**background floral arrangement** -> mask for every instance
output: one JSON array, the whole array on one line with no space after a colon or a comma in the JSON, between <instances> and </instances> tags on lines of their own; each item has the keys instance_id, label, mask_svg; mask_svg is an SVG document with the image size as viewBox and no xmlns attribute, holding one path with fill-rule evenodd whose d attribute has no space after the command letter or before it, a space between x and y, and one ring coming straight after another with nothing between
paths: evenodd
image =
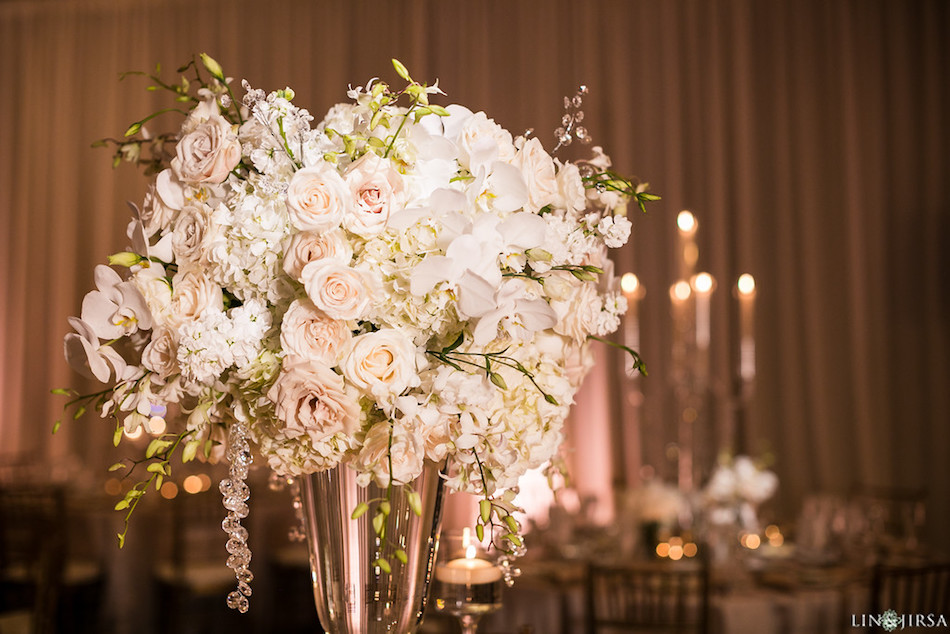
<instances>
[{"instance_id":1,"label":"background floral arrangement","mask_svg":"<svg viewBox=\"0 0 950 634\"><path fill-rule=\"evenodd\" d=\"M737 524L747 530L755 530L759 528L756 510L758 506L773 496L779 486L778 478L774 472L765 468L747 455L740 455L730 460L721 460L701 493L710 523L718 525L730 525Z\"/></svg>"},{"instance_id":2,"label":"background floral arrangement","mask_svg":"<svg viewBox=\"0 0 950 634\"><path fill-rule=\"evenodd\" d=\"M116 445L126 432L167 417L172 430L153 439L143 459L117 463L113 469L146 468L146 475L116 507L131 513L141 496L170 473L172 457L187 461L230 447L232 473L221 486L234 526L247 514L246 470L254 447L276 474L296 476L344 465L359 471L362 482L409 486L427 460L443 464L447 487L484 496L477 529L496 522L509 527L508 541L521 545L508 491L525 471L553 460L561 442L564 419L591 361L588 343L614 332L626 307L606 250L624 245L632 227L625 215L629 200L641 207L656 196L609 171L610 160L596 147L589 161L571 163L552 158L536 137L515 137L481 112L428 102L440 88L415 82L399 61L393 65L407 86L398 91L377 80L348 91L351 102L335 105L317 126L288 88L267 94L244 83L245 97L238 103L219 64L204 54L181 69L181 83L165 84L156 70L151 88L173 91L185 117L178 133L150 137L142 126L160 112L132 125L116 146L115 160L142 164L155 178L127 230L131 247L95 269L95 284L65 340L65 356L75 369L108 385L101 393L72 396L69 405L116 417ZM557 148L588 135L579 127L581 93L568 100ZM386 504L375 511L384 523Z\"/></svg>"}]
</instances>

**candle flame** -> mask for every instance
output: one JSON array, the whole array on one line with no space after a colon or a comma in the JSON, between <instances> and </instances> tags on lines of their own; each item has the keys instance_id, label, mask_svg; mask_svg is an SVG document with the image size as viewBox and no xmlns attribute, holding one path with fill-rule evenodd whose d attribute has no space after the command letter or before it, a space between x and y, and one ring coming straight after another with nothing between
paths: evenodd
<instances>
[{"instance_id":1,"label":"candle flame","mask_svg":"<svg viewBox=\"0 0 950 634\"><path fill-rule=\"evenodd\" d=\"M714 284L714 278L708 273L704 272L696 275L693 281L693 288L699 293L704 294L712 291Z\"/></svg>"},{"instance_id":2,"label":"candle flame","mask_svg":"<svg viewBox=\"0 0 950 634\"><path fill-rule=\"evenodd\" d=\"M636 275L629 272L623 274L620 281L621 290L627 295L631 295L635 293L639 287L640 283Z\"/></svg>"},{"instance_id":3,"label":"candle flame","mask_svg":"<svg viewBox=\"0 0 950 634\"><path fill-rule=\"evenodd\" d=\"M466 547L465 555L466 559L475 559L477 554L476 546L471 544Z\"/></svg>"},{"instance_id":4,"label":"candle flame","mask_svg":"<svg viewBox=\"0 0 950 634\"><path fill-rule=\"evenodd\" d=\"M691 293L689 282L682 280L672 285L670 292L672 298L676 300L683 301L687 300Z\"/></svg>"},{"instance_id":5,"label":"candle flame","mask_svg":"<svg viewBox=\"0 0 950 634\"><path fill-rule=\"evenodd\" d=\"M741 275L738 279L737 284L737 288L740 294L745 295L751 295L755 290L755 282L753 276L747 273Z\"/></svg>"},{"instance_id":6,"label":"candle flame","mask_svg":"<svg viewBox=\"0 0 950 634\"><path fill-rule=\"evenodd\" d=\"M693 214L687 210L682 210L677 216L676 223L681 232L688 235L695 232L698 224Z\"/></svg>"}]
</instances>

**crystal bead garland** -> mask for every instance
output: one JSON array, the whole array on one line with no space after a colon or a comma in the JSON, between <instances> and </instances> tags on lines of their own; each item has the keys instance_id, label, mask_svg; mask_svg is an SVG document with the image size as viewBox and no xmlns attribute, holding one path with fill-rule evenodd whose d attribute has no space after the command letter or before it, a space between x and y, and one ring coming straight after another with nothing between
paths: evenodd
<instances>
[{"instance_id":1,"label":"crystal bead garland","mask_svg":"<svg viewBox=\"0 0 950 634\"><path fill-rule=\"evenodd\" d=\"M241 520L247 517L249 510L247 503L250 492L246 480L253 459L247 439L247 428L242 421L234 421L230 426L227 455L230 465L228 478L220 481L220 490L223 496L223 504L228 513L222 523L222 527L229 537L226 547L230 555L226 565L234 571L237 581L237 590L230 592L227 598L227 606L245 614L249 607L248 599L252 591L250 586L253 576L248 567L251 559L251 553L247 544L248 532L241 524Z\"/></svg>"}]
</instances>

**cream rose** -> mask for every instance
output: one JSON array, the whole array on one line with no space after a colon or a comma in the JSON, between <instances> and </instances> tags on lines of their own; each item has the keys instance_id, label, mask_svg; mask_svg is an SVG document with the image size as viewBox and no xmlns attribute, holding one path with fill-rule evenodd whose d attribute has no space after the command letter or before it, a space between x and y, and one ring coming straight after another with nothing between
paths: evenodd
<instances>
[{"instance_id":1,"label":"cream rose","mask_svg":"<svg viewBox=\"0 0 950 634\"><path fill-rule=\"evenodd\" d=\"M152 331L150 342L145 348L142 354L142 365L163 379L165 379L179 371L177 356L178 342L170 329L160 326Z\"/></svg>"},{"instance_id":2,"label":"cream rose","mask_svg":"<svg viewBox=\"0 0 950 634\"><path fill-rule=\"evenodd\" d=\"M300 281L303 268L309 263L319 261L332 261L345 266L350 263L353 254L352 249L342 230L336 229L322 233L307 231L294 234L291 238L284 252L283 269L291 278Z\"/></svg>"},{"instance_id":3,"label":"cream rose","mask_svg":"<svg viewBox=\"0 0 950 634\"><path fill-rule=\"evenodd\" d=\"M343 321L329 318L308 299L294 300L282 320L280 339L282 348L289 357L297 357L321 362L331 367L337 365L344 349L351 336L349 329Z\"/></svg>"},{"instance_id":4,"label":"cream rose","mask_svg":"<svg viewBox=\"0 0 950 634\"><path fill-rule=\"evenodd\" d=\"M344 219L344 226L352 232L363 237L371 237L379 234L384 230L390 217L404 208L406 196L403 178L391 165L388 160L381 158L373 152L368 152L350 165L345 175L346 182L356 205Z\"/></svg>"},{"instance_id":5,"label":"cream rose","mask_svg":"<svg viewBox=\"0 0 950 634\"><path fill-rule=\"evenodd\" d=\"M529 199L527 211L536 211L548 205L556 202L559 196L559 187L556 177L554 160L544 149L538 138L532 137L526 141L512 162L521 172L528 189Z\"/></svg>"},{"instance_id":6,"label":"cream rose","mask_svg":"<svg viewBox=\"0 0 950 634\"><path fill-rule=\"evenodd\" d=\"M308 296L315 306L331 318L345 320L356 319L362 316L370 304L371 299L364 276L355 269L332 262L319 261L308 264L302 269L301 278Z\"/></svg>"},{"instance_id":7,"label":"cream rose","mask_svg":"<svg viewBox=\"0 0 950 634\"><path fill-rule=\"evenodd\" d=\"M550 302L559 322L553 327L555 332L572 338L577 344L585 341L588 334L594 331L598 315L601 311L602 302L592 284L581 284L573 295L565 300L554 300Z\"/></svg>"},{"instance_id":8,"label":"cream rose","mask_svg":"<svg viewBox=\"0 0 950 634\"><path fill-rule=\"evenodd\" d=\"M297 361L286 365L266 395L275 405L275 416L284 423L283 434L292 440L307 435L313 444L317 444L338 433L352 434L357 430L359 423L359 405L355 394L347 391L342 377L322 363L311 361Z\"/></svg>"},{"instance_id":9,"label":"cream rose","mask_svg":"<svg viewBox=\"0 0 950 634\"><path fill-rule=\"evenodd\" d=\"M379 486L388 486L391 482L396 485L409 483L421 474L424 461L424 451L421 441L415 433L405 425L385 421L376 424L368 431L356 460L357 466L361 473L357 476L357 482L365 486L374 479Z\"/></svg>"},{"instance_id":10,"label":"cream rose","mask_svg":"<svg viewBox=\"0 0 950 634\"><path fill-rule=\"evenodd\" d=\"M200 270L192 268L186 268L175 275L172 281L172 291L171 308L169 319L170 325L177 326L186 321L193 321L208 310L223 310L223 294L220 286L214 283Z\"/></svg>"},{"instance_id":11,"label":"cream rose","mask_svg":"<svg viewBox=\"0 0 950 634\"><path fill-rule=\"evenodd\" d=\"M398 395L418 380L415 363L416 351L415 345L409 337L397 329L387 328L357 336L351 340L349 348L341 365L342 372L349 382L365 392L381 395Z\"/></svg>"},{"instance_id":12,"label":"cream rose","mask_svg":"<svg viewBox=\"0 0 950 634\"><path fill-rule=\"evenodd\" d=\"M333 166L325 162L296 171L287 189L287 207L293 226L302 231L324 231L338 227L352 206L352 200L346 184Z\"/></svg>"},{"instance_id":13,"label":"cream rose","mask_svg":"<svg viewBox=\"0 0 950 634\"><path fill-rule=\"evenodd\" d=\"M172 246L175 256L175 260L179 263L186 262L201 264L206 262L209 249L210 235L213 229L213 224L211 218L211 211L205 204L188 202L184 207L176 220L172 236Z\"/></svg>"},{"instance_id":14,"label":"cream rose","mask_svg":"<svg viewBox=\"0 0 950 634\"><path fill-rule=\"evenodd\" d=\"M556 178L559 197L558 205L567 210L577 212L584 210L587 204L586 195L586 191L577 166L573 163L559 164Z\"/></svg>"},{"instance_id":15,"label":"cream rose","mask_svg":"<svg viewBox=\"0 0 950 634\"><path fill-rule=\"evenodd\" d=\"M241 160L241 145L229 122L218 114L212 114L208 119L200 123L180 140L176 148L176 156L171 163L174 173L182 182L192 184L214 184L223 182Z\"/></svg>"}]
</instances>

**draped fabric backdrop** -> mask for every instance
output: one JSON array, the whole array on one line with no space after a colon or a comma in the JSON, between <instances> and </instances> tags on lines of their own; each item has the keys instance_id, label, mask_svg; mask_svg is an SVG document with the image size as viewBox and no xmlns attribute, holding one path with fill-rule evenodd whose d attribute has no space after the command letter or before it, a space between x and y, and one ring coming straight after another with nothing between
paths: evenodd
<instances>
[{"instance_id":1,"label":"draped fabric backdrop","mask_svg":"<svg viewBox=\"0 0 950 634\"><path fill-rule=\"evenodd\" d=\"M89 147L98 138L120 135L129 123L167 104L165 96L146 92L141 77L117 81L119 72L165 66L166 76L195 52L209 52L233 75L268 90L289 86L318 119L354 85L377 75L395 81L389 58L400 58L418 79L439 80L450 101L483 110L513 132L533 128L550 149L564 97L586 83L585 123L620 172L642 176L663 199L645 215L635 214L633 241L614 256L619 271L636 271L648 292L639 305L642 351L651 374L639 382L645 398L634 420L617 356L605 349L574 411L568 456L580 491L598 496L602 517L610 516L611 454L624 462L612 467L634 485L642 464L671 479L679 411L675 410L670 383L671 334L668 289L677 275L675 213L690 208L699 220L699 268L719 281L712 302L712 400L697 426L697 458L706 471L719 449L772 455L781 482L775 514L792 520L806 493L820 491L844 494L860 483L927 489L931 537L950 534L950 429L948 413L948 245L950 126L950 6L944 0L742 0L440 1L148 0L0 1L0 262L0 320L0 451L5 461L40 461L56 477L99 478L112 459L112 425L91 416L49 434L63 402L48 391L57 385L89 389L62 362L62 338L92 283L93 266L126 246L127 199L140 203L147 181L128 165L112 170L108 151ZM743 271L756 276L756 384L748 412L737 412L733 402L738 310L730 289ZM641 429L625 451L612 453L620 429Z\"/></svg>"}]
</instances>

